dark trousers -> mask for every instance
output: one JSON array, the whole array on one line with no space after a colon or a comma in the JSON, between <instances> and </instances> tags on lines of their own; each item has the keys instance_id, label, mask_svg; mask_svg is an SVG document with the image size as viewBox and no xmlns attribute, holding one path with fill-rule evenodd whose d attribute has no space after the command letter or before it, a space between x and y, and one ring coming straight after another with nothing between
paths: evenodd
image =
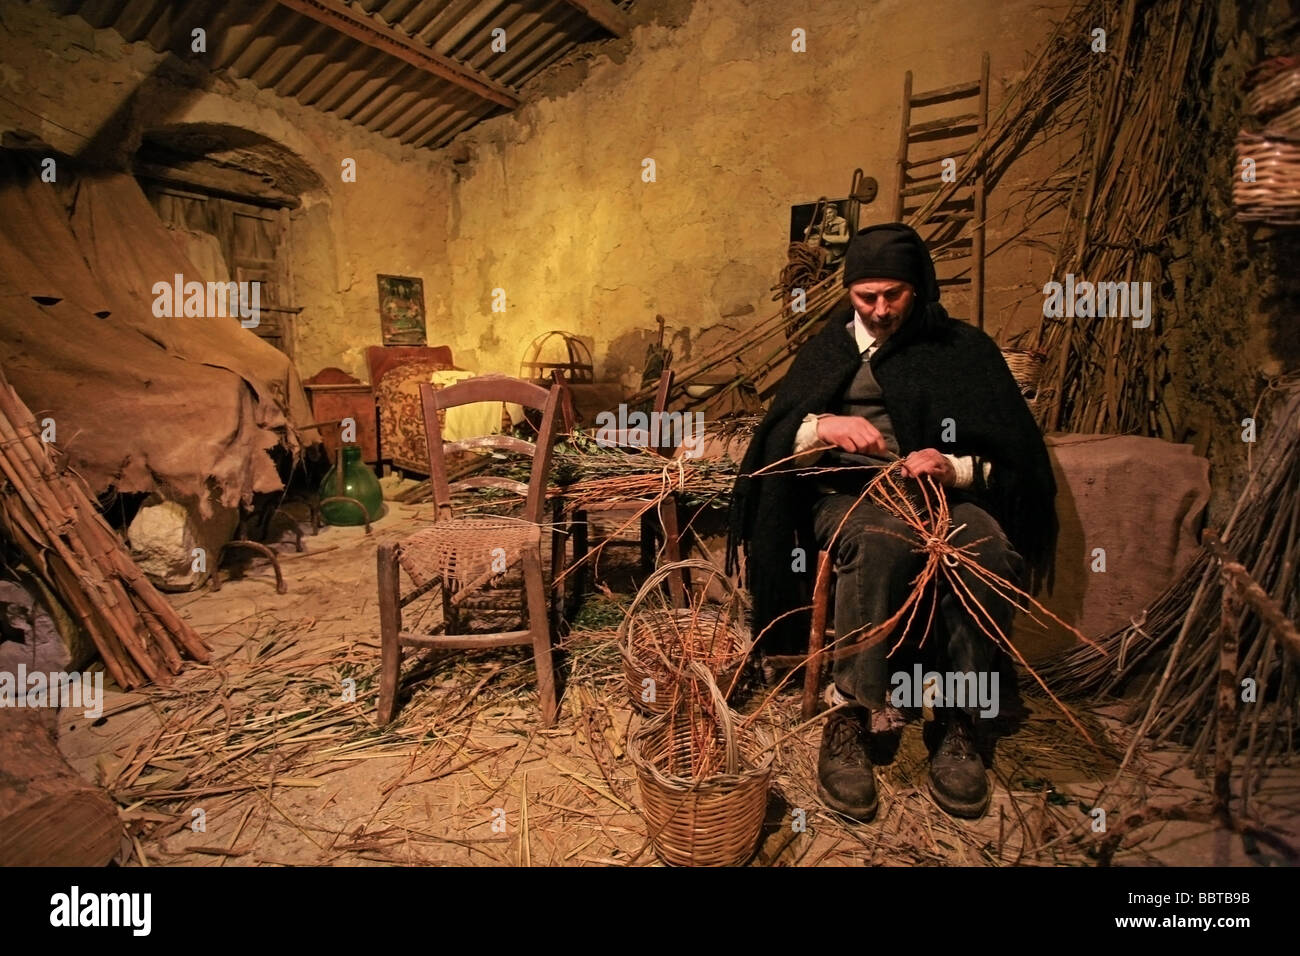
<instances>
[{"instance_id":1,"label":"dark trousers","mask_svg":"<svg viewBox=\"0 0 1300 956\"><path fill-rule=\"evenodd\" d=\"M844 517L852 509L834 545L836 649L845 648L873 626L891 617L903 605L926 561L919 538L906 523L864 499L855 506L856 495L826 493L814 504L814 523L819 546L824 550ZM1000 682L1001 696L1015 695L1014 674L1006 654L979 627L940 570L930 588L938 588L938 603L931 631L922 649L917 649L928 616L931 594L923 595L915 621L903 645L891 656L886 657L899 639L908 616L904 615L892 634L866 648L834 661L833 678L841 693L872 709L881 709L896 685L890 677L900 671L911 674L915 662L938 672L1005 674L1011 686ZM950 510L952 528L966 525L949 539L957 547L985 538L989 539L971 549L983 567L1018 586L1025 565L993 517L973 503L957 503ZM1015 608L965 567L956 570L979 604L986 608L1004 635L1009 636ZM968 704L964 709L975 718L981 708Z\"/></svg>"}]
</instances>

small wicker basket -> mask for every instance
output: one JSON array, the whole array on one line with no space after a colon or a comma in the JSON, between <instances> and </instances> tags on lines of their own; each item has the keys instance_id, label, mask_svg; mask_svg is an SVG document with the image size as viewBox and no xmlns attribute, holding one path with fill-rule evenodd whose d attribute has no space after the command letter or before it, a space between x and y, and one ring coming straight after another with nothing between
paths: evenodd
<instances>
[{"instance_id":1,"label":"small wicker basket","mask_svg":"<svg viewBox=\"0 0 1300 956\"><path fill-rule=\"evenodd\" d=\"M765 728L746 727L728 707L710 672L697 662L691 666L696 685L706 687L711 704L706 708L700 700L683 695L671 711L650 721L629 741L628 754L636 769L643 813L650 841L660 859L672 866L732 866L744 864L756 850L765 816L774 756L772 736ZM693 776L693 771L707 755L720 762L716 771Z\"/></svg>"},{"instance_id":2,"label":"small wicker basket","mask_svg":"<svg viewBox=\"0 0 1300 956\"><path fill-rule=\"evenodd\" d=\"M1046 353L1036 349L1003 348L1002 354L1026 401L1032 404L1037 395L1039 384L1045 365Z\"/></svg>"},{"instance_id":3,"label":"small wicker basket","mask_svg":"<svg viewBox=\"0 0 1300 956\"><path fill-rule=\"evenodd\" d=\"M753 643L742 625L739 595L733 583L708 562L692 559L663 565L650 575L634 598L619 627L617 640L629 694L635 707L647 714L664 714L671 708L682 667L690 661L704 662L728 697ZM732 598L725 604L677 608L644 606L651 597L658 595L661 582L674 571L687 568L709 572L725 581Z\"/></svg>"}]
</instances>

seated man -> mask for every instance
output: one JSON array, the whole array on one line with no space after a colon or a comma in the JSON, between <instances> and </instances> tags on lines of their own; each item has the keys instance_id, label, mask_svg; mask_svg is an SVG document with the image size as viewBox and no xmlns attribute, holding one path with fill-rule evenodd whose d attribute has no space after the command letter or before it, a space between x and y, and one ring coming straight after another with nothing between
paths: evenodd
<instances>
[{"instance_id":1,"label":"seated man","mask_svg":"<svg viewBox=\"0 0 1300 956\"><path fill-rule=\"evenodd\" d=\"M867 227L854 236L844 260L848 302L831 313L823 329L801 348L752 439L733 496L727 570L734 569L737 546L744 545L757 634L784 648L807 648L807 613L790 613L809 604L811 559L849 515L833 546L836 583L834 622L840 648L892 616L905 600L926 557L909 526L866 500L853 504L877 470L861 468L805 476L793 473L828 444L836 447L819 465L862 464L902 457L908 476L931 476L948 498L956 547L986 539L971 549L983 567L1034 593L1049 576L1057 527L1054 503L1056 489L1043 438L996 344L982 331L949 317L940 304L933 262L918 234L898 223ZM894 636L834 660L831 701L845 705L831 714L824 728L818 766L819 791L830 807L859 820L871 819L879 802L868 750L871 710L885 706ZM960 709L949 699L941 712L942 740L931 756L930 789L939 805L952 814L977 817L987 809L990 793L985 768L974 742L982 707L968 699ZM986 675L1004 668L1006 653L993 644L940 575L937 618L926 647L949 672ZM1006 635L1015 609L964 568L961 578ZM798 455L760 476L753 472Z\"/></svg>"}]
</instances>

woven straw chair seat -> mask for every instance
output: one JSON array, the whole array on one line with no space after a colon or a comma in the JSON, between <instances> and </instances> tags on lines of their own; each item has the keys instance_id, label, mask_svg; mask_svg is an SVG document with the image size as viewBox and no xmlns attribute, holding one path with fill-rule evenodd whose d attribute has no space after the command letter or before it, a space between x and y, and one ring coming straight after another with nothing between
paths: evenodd
<instances>
[{"instance_id":1,"label":"woven straw chair seat","mask_svg":"<svg viewBox=\"0 0 1300 956\"><path fill-rule=\"evenodd\" d=\"M455 591L477 588L499 573L493 570L494 561L499 569L503 551L506 568L517 562L524 548L540 546L542 526L520 519L491 516L466 516L443 519L404 540L401 546L400 563L418 587L439 577Z\"/></svg>"}]
</instances>

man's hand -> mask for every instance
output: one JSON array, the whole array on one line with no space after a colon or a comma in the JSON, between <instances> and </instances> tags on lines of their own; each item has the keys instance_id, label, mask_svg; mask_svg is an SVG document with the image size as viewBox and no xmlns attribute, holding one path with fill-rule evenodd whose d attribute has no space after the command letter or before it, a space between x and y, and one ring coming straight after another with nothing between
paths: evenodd
<instances>
[{"instance_id":1,"label":"man's hand","mask_svg":"<svg viewBox=\"0 0 1300 956\"><path fill-rule=\"evenodd\" d=\"M943 486L951 487L956 482L956 472L951 461L937 449L927 448L911 453L904 459L903 468L910 476L918 478L922 475L930 475Z\"/></svg>"},{"instance_id":2,"label":"man's hand","mask_svg":"<svg viewBox=\"0 0 1300 956\"><path fill-rule=\"evenodd\" d=\"M817 433L819 439L829 442L850 453L866 453L884 457L888 454L886 443L881 433L866 419L856 416L826 416L818 420Z\"/></svg>"}]
</instances>

